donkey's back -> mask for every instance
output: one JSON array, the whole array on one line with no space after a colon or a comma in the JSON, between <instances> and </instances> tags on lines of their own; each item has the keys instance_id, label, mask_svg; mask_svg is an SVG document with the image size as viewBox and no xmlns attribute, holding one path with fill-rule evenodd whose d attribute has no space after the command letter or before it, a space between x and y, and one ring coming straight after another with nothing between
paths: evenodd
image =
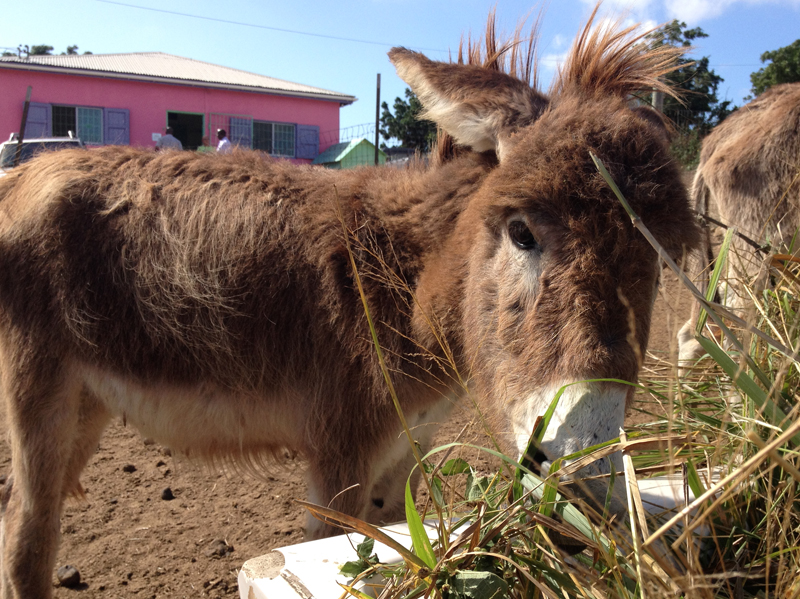
<instances>
[{"instance_id":1,"label":"donkey's back","mask_svg":"<svg viewBox=\"0 0 800 599\"><path fill-rule=\"evenodd\" d=\"M800 224L800 132L800 82L774 87L732 114L711 133L704 141L693 188L693 196L701 209L707 205L709 194L716 203L723 221L740 228L743 233L757 240L768 239L777 247L789 240Z\"/></svg>"},{"instance_id":2,"label":"donkey's back","mask_svg":"<svg viewBox=\"0 0 800 599\"><path fill-rule=\"evenodd\" d=\"M311 321L309 312L321 309L318 290L323 268L315 268L307 252L311 237L320 247L331 241L304 218L331 209L320 201L309 211L311 191L295 193L300 184L297 173L281 177L281 164L265 162L248 153L231 158L180 153L157 154L130 149L104 148L93 152L55 152L7 179L0 207L0 296L10 322L23 314L31 334L48 336L55 353L69 352L75 359L103 364L136 377L182 383L210 374L218 384L233 388L273 387L277 377L286 378L285 350L275 331L265 336L266 328L280 327L290 304L293 317ZM279 302L281 293L294 301Z\"/></svg>"},{"instance_id":3,"label":"donkey's back","mask_svg":"<svg viewBox=\"0 0 800 599\"><path fill-rule=\"evenodd\" d=\"M727 302L734 310L741 311L748 302L742 286L751 284L762 285L766 271L763 267L765 254L754 250L753 244L767 244L778 252L786 251L800 225L800 83L775 86L732 114L703 140L700 161L695 174L691 193L697 214L708 215L712 204L716 205L720 218L725 224L736 227L749 240L734 236L731 255L734 265L730 272L731 281L741 272L743 279L721 288ZM679 359L687 364L705 353L693 337L694 317L679 331ZM695 260L694 270L701 287L705 289L712 256L710 230L706 228L702 246Z\"/></svg>"}]
</instances>

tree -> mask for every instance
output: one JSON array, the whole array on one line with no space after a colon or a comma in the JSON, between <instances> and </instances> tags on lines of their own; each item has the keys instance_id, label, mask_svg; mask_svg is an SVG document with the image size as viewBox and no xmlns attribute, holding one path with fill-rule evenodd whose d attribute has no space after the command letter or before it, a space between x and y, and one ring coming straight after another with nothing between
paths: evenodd
<instances>
[{"instance_id":1,"label":"tree","mask_svg":"<svg viewBox=\"0 0 800 599\"><path fill-rule=\"evenodd\" d=\"M17 53L6 51L1 52L3 57L7 57L21 55L24 53L28 56L52 55L54 47L49 45L36 45L26 46L20 45L18 48ZM78 55L78 45L67 46L66 52L61 52L61 55ZM93 52L87 51L82 54L90 55Z\"/></svg>"},{"instance_id":2,"label":"tree","mask_svg":"<svg viewBox=\"0 0 800 599\"><path fill-rule=\"evenodd\" d=\"M427 153L435 142L437 133L436 126L433 122L417 118L422 113L422 106L418 98L410 89L406 87L405 94L407 101L397 97L394 102L394 114L390 111L387 102L381 104L382 112L380 119L380 133L385 140L394 139L399 140L402 147ZM385 148L386 144L381 145Z\"/></svg>"},{"instance_id":3,"label":"tree","mask_svg":"<svg viewBox=\"0 0 800 599\"><path fill-rule=\"evenodd\" d=\"M800 81L800 38L791 44L773 51L764 52L760 58L762 63L772 61L768 65L751 74L752 91L755 96L759 95L774 85Z\"/></svg>"},{"instance_id":4,"label":"tree","mask_svg":"<svg viewBox=\"0 0 800 599\"><path fill-rule=\"evenodd\" d=\"M709 68L709 57L704 57L694 60L684 58L680 59L681 67L665 76L674 86L682 91L684 105L672 98L665 98L664 113L674 121L680 128L698 129L701 135L705 135L732 111L729 101L719 101L717 94L719 84L725 80ZM701 28L688 29L686 23L674 19L652 35L656 46L667 44L674 46L690 47L695 39L709 37Z\"/></svg>"},{"instance_id":5,"label":"tree","mask_svg":"<svg viewBox=\"0 0 800 599\"><path fill-rule=\"evenodd\" d=\"M31 45L29 55L51 55L54 48L53 46L45 45Z\"/></svg>"},{"instance_id":6,"label":"tree","mask_svg":"<svg viewBox=\"0 0 800 599\"><path fill-rule=\"evenodd\" d=\"M671 97L664 98L664 114L678 127L679 133L674 140L672 146L673 155L687 167L695 167L699 156L701 139L735 109L728 100L720 102L717 96L718 86L724 80L709 67L709 57L703 57L695 60L684 58L680 59L680 68L666 75L666 79L676 88L683 93L683 104ZM655 47L666 44L674 46L690 47L694 40L709 36L700 28L688 29L686 23L674 20L650 35Z\"/></svg>"},{"instance_id":7,"label":"tree","mask_svg":"<svg viewBox=\"0 0 800 599\"><path fill-rule=\"evenodd\" d=\"M62 52L61 55L77 55L80 53L77 51L79 47L76 45L72 45L67 47L67 51L66 52ZM90 51L86 51L82 53L85 55L90 55L93 53Z\"/></svg>"}]
</instances>

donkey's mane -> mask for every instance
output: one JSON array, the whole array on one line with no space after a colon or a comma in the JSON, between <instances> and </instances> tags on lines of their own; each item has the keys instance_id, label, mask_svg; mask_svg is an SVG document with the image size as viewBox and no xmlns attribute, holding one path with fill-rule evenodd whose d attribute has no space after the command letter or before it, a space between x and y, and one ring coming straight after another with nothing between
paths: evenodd
<instances>
[{"instance_id":1,"label":"donkey's mane","mask_svg":"<svg viewBox=\"0 0 800 599\"><path fill-rule=\"evenodd\" d=\"M507 74L526 83L534 89L538 89L538 64L536 60L541 13L535 19L528 34L524 34L526 19L521 20L510 39L502 40L497 36L496 13L494 8L489 14L483 37L473 39L471 35L461 38L458 49L457 58L453 63L475 65ZM466 150L456 145L452 137L439 126L437 134L437 142L432 154L435 162L444 162L460 154Z\"/></svg>"},{"instance_id":2,"label":"donkey's mane","mask_svg":"<svg viewBox=\"0 0 800 599\"><path fill-rule=\"evenodd\" d=\"M561 66L548 93L551 98L577 93L598 96L626 97L638 92L655 90L680 100L679 91L662 78L668 73L680 68L678 61L686 49L665 45L654 47L647 39L657 28L637 33L638 25L622 27L621 19L596 23L599 4L594 9L572 46L565 64ZM525 20L521 21L510 38L503 40L497 35L496 14L493 9L488 17L484 36L474 39L470 36L460 39L456 63L474 65L504 73L522 81L538 91L539 75L537 52L541 14L535 19L528 34L524 36ZM435 160L441 163L459 155L462 151L449 134L439 128L433 155Z\"/></svg>"},{"instance_id":3,"label":"donkey's mane","mask_svg":"<svg viewBox=\"0 0 800 599\"><path fill-rule=\"evenodd\" d=\"M657 90L679 100L679 95L675 88L661 78L665 75L681 67L678 61L686 49L667 45L654 47L647 39L657 28L634 34L638 30L638 25L621 28L621 19L594 24L599 6L597 5L571 48L566 63L560 68L549 93L554 96L577 92L593 95L608 95L624 97L646 90Z\"/></svg>"},{"instance_id":4,"label":"donkey's mane","mask_svg":"<svg viewBox=\"0 0 800 599\"><path fill-rule=\"evenodd\" d=\"M526 20L521 21L516 28L512 37L504 41L499 41L496 30L496 13L493 9L488 16L484 37L473 40L470 36L460 39L456 63L478 65L483 67L505 73L529 84L533 89L538 89L538 65L536 60L537 46L539 36L540 16L535 19L527 36L523 34Z\"/></svg>"}]
</instances>

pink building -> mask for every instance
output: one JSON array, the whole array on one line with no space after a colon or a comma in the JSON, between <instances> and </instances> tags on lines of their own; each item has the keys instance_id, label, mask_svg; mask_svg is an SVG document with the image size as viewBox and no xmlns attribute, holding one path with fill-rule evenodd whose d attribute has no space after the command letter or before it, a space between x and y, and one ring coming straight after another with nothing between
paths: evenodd
<instances>
[{"instance_id":1,"label":"pink building","mask_svg":"<svg viewBox=\"0 0 800 599\"><path fill-rule=\"evenodd\" d=\"M299 162L309 162L327 147L320 147L320 132L339 131L339 108L355 101L353 96L162 53L136 53L132 54L0 57L0 140L4 140L20 128L27 87L33 88L24 137L66 136L72 130L88 145L122 144L152 147L168 125L186 149L197 149L205 137L215 146L217 128L225 129L233 143L263 151ZM339 140L334 136L325 135L326 146Z\"/></svg>"}]
</instances>

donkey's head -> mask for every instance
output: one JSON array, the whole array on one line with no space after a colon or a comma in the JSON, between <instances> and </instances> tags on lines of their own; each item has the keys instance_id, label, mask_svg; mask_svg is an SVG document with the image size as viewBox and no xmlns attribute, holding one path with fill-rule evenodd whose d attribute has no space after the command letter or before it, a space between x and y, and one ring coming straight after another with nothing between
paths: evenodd
<instances>
[{"instance_id":1,"label":"donkey's head","mask_svg":"<svg viewBox=\"0 0 800 599\"><path fill-rule=\"evenodd\" d=\"M586 27L547 97L517 78L475 65L436 63L403 48L391 51L391 59L426 107L426 117L436 122L460 144L478 152L496 152L497 164L460 218L441 255L423 272L418 288L421 310L438 314L457 343L478 394L510 417L516 448L524 452L535 423L561 388L566 386L544 440L539 459L546 462L618 436L632 387L618 381L635 382L647 342L659 273L657 253L640 234L593 164L591 152L604 162L628 201L667 252L678 258L698 237L678 171L668 155L664 125L644 108L630 108L631 92L664 87L657 77L670 69L676 56L669 50L649 51L629 40L630 30L615 32ZM604 498L607 482L590 484L590 494ZM609 472L607 461L592 464L591 471Z\"/></svg>"}]
</instances>

